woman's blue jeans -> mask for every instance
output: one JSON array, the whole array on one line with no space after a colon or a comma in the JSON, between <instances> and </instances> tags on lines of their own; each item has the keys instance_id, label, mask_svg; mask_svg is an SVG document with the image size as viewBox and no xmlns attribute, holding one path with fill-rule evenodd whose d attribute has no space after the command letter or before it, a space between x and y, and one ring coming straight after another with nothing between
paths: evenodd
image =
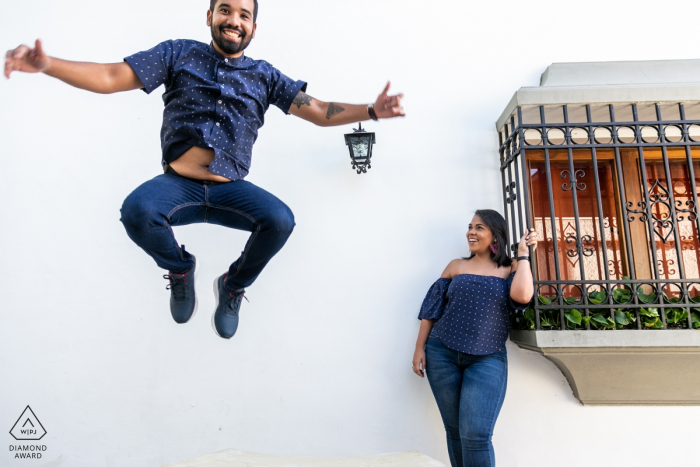
<instances>
[{"instance_id":1,"label":"woman's blue jeans","mask_svg":"<svg viewBox=\"0 0 700 467\"><path fill-rule=\"evenodd\" d=\"M157 262L157 266L177 274L184 273L194 265L191 255L179 246L172 230L173 226L201 223L215 224L252 233L240 257L230 266L225 285L230 291L250 286L272 257L284 246L295 225L293 213L285 204L273 195L249 182L242 180L225 183L195 181L173 174L167 173L158 176L140 186L127 197L121 209L121 220L130 238Z\"/></svg>"},{"instance_id":2,"label":"woman's blue jeans","mask_svg":"<svg viewBox=\"0 0 700 467\"><path fill-rule=\"evenodd\" d=\"M494 427L505 396L507 381L507 356L505 346L494 354L479 356L462 353L445 347L435 334L431 333L426 346L426 373L440 412L446 431L449 456L452 467L495 467L495 457L491 439Z\"/></svg>"}]
</instances>

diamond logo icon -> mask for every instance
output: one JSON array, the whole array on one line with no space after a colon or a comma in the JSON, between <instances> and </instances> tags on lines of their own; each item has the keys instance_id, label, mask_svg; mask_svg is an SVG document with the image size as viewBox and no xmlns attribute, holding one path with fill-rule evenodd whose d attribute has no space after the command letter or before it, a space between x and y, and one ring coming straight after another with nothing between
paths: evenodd
<instances>
[{"instance_id":1,"label":"diamond logo icon","mask_svg":"<svg viewBox=\"0 0 700 467\"><path fill-rule=\"evenodd\" d=\"M26 440L37 441L45 437L46 431L41 423L32 410L30 406L27 406L9 433L17 440Z\"/></svg>"}]
</instances>

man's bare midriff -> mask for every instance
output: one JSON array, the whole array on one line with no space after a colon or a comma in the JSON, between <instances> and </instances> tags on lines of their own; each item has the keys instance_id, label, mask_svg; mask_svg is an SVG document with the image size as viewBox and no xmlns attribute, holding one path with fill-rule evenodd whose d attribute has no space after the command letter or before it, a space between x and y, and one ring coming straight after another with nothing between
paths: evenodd
<instances>
[{"instance_id":1,"label":"man's bare midriff","mask_svg":"<svg viewBox=\"0 0 700 467\"><path fill-rule=\"evenodd\" d=\"M194 179L221 182L229 182L230 180L224 177L212 173L208 170L214 157L214 151L211 149L207 149L196 147L192 147L177 159L169 164L171 168L181 176Z\"/></svg>"}]
</instances>

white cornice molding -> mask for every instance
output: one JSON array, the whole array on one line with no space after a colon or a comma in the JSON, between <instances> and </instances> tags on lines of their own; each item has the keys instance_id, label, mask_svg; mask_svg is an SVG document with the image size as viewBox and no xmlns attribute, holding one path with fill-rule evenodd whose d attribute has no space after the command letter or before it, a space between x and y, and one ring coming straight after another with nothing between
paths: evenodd
<instances>
[{"instance_id":1,"label":"white cornice molding","mask_svg":"<svg viewBox=\"0 0 700 467\"><path fill-rule=\"evenodd\" d=\"M523 87L516 92L496 123L497 130L500 130L518 106L534 105L591 104L628 102L641 103L654 103L700 101L700 60L668 60L663 61L566 63L553 63L543 73L540 86L532 87Z\"/></svg>"}]
</instances>

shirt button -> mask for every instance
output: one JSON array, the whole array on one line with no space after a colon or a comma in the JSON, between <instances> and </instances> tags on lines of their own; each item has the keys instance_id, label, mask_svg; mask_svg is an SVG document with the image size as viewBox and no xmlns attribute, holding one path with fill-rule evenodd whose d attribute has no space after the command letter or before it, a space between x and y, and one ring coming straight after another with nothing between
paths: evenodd
<instances>
[{"instance_id":1,"label":"shirt button","mask_svg":"<svg viewBox=\"0 0 700 467\"><path fill-rule=\"evenodd\" d=\"M220 126L220 123L218 122L215 124L218 126Z\"/></svg>"},{"instance_id":2,"label":"shirt button","mask_svg":"<svg viewBox=\"0 0 700 467\"><path fill-rule=\"evenodd\" d=\"M222 104L223 103L221 99L220 101L219 99L218 104Z\"/></svg>"},{"instance_id":3,"label":"shirt button","mask_svg":"<svg viewBox=\"0 0 700 467\"><path fill-rule=\"evenodd\" d=\"M213 147L212 144L208 144L209 147Z\"/></svg>"},{"instance_id":4,"label":"shirt button","mask_svg":"<svg viewBox=\"0 0 700 467\"><path fill-rule=\"evenodd\" d=\"M226 57L225 62L228 62L228 59Z\"/></svg>"}]
</instances>

